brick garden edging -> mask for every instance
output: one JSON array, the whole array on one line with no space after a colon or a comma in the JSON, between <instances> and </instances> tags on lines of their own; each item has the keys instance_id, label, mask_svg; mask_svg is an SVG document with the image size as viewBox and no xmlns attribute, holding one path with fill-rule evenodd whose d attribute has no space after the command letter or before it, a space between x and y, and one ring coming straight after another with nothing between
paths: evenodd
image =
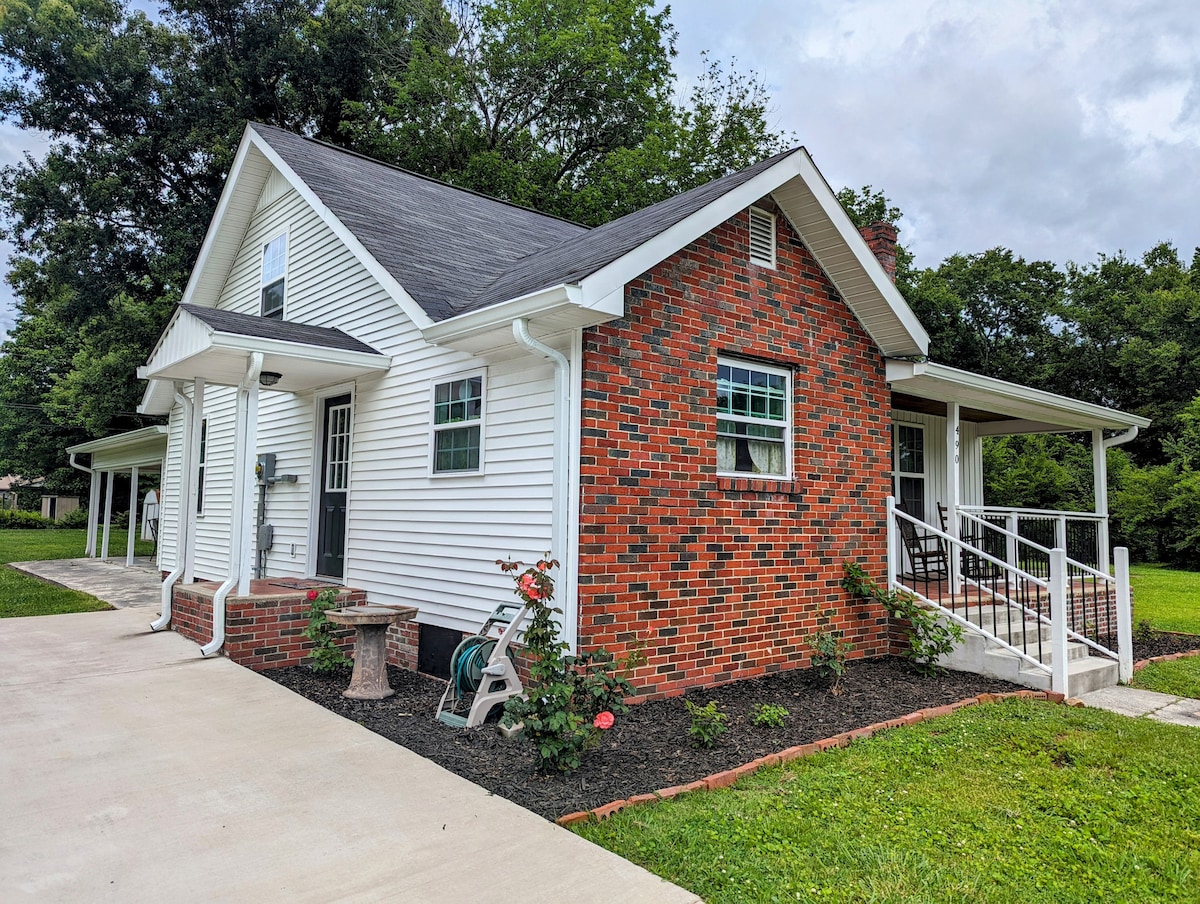
<instances>
[{"instance_id":1,"label":"brick garden edging","mask_svg":"<svg viewBox=\"0 0 1200 904\"><path fill-rule=\"evenodd\" d=\"M1200 656L1200 650L1191 650L1170 654L1166 654L1137 661L1133 666L1133 671L1136 672L1152 664L1197 656Z\"/></svg>"},{"instance_id":2,"label":"brick garden edging","mask_svg":"<svg viewBox=\"0 0 1200 904\"><path fill-rule=\"evenodd\" d=\"M580 811L559 817L555 822L562 827L594 819L600 821L626 808L673 798L681 794L702 790L714 790L731 786L738 780L763 768L778 765L835 748L847 747L854 741L868 738L881 731L916 724L925 720L950 714L962 708L1012 698L1040 700L1060 704L1067 702L1062 694L1050 691L1021 690L1007 693L985 693L942 706L926 708L894 719L841 733L832 737L788 748L776 754L769 754L745 764L684 785L679 785L613 802L585 811ZM1177 658L1183 654L1172 654L1170 658Z\"/></svg>"}]
</instances>

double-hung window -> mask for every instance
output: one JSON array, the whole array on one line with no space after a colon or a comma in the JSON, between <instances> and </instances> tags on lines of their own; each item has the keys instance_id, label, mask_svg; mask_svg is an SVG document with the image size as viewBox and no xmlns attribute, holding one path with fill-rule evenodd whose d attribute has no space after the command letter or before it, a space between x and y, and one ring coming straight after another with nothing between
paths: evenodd
<instances>
[{"instance_id":1,"label":"double-hung window","mask_svg":"<svg viewBox=\"0 0 1200 904\"><path fill-rule=\"evenodd\" d=\"M281 320L284 314L286 272L287 266L287 234L283 233L265 244L263 248L261 276L261 295L260 316L267 318Z\"/></svg>"},{"instance_id":2,"label":"double-hung window","mask_svg":"<svg viewBox=\"0 0 1200 904\"><path fill-rule=\"evenodd\" d=\"M790 476L791 377L787 370L760 364L730 359L719 359L717 377L717 471L726 474L752 474L785 478Z\"/></svg>"},{"instance_id":3,"label":"double-hung window","mask_svg":"<svg viewBox=\"0 0 1200 904\"><path fill-rule=\"evenodd\" d=\"M481 468L483 412L484 408L484 374L479 373L451 378L434 384L433 403L433 473L479 472Z\"/></svg>"}]
</instances>

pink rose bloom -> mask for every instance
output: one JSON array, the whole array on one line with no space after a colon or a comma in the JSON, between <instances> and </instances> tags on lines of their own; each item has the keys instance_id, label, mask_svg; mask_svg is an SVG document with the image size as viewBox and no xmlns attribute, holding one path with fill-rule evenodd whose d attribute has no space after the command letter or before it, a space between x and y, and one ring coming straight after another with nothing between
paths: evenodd
<instances>
[{"instance_id":1,"label":"pink rose bloom","mask_svg":"<svg viewBox=\"0 0 1200 904\"><path fill-rule=\"evenodd\" d=\"M310 589L307 593L307 599L311 601L315 601L319 596L318 592L314 589Z\"/></svg>"},{"instance_id":2,"label":"pink rose bloom","mask_svg":"<svg viewBox=\"0 0 1200 904\"><path fill-rule=\"evenodd\" d=\"M615 717L613 713L609 711L603 711L598 714L593 721L593 725L600 730L607 730L614 726L615 721Z\"/></svg>"}]
</instances>

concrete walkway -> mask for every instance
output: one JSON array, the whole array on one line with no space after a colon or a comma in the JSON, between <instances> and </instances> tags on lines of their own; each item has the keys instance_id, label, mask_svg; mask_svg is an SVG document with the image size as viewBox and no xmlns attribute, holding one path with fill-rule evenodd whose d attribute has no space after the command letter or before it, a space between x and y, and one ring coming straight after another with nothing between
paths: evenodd
<instances>
[{"instance_id":1,"label":"concrete walkway","mask_svg":"<svg viewBox=\"0 0 1200 904\"><path fill-rule=\"evenodd\" d=\"M97 558L67 559L11 563L12 568L66 588L88 593L118 608L135 607L161 607L161 577L154 560L150 558L138 558L133 567L126 567L122 556L119 561L106 562Z\"/></svg>"},{"instance_id":2,"label":"concrete walkway","mask_svg":"<svg viewBox=\"0 0 1200 904\"><path fill-rule=\"evenodd\" d=\"M1200 700L1182 697L1146 690L1123 686L1113 686L1084 694L1079 697L1088 707L1100 708L1132 717L1147 717L1167 723L1200 727Z\"/></svg>"},{"instance_id":3,"label":"concrete walkway","mask_svg":"<svg viewBox=\"0 0 1200 904\"><path fill-rule=\"evenodd\" d=\"M607 852L223 658L203 660L193 644L170 632L148 634L145 608L106 612L0 620L0 888L0 900L51 902L529 902L697 904L700 899Z\"/></svg>"}]
</instances>

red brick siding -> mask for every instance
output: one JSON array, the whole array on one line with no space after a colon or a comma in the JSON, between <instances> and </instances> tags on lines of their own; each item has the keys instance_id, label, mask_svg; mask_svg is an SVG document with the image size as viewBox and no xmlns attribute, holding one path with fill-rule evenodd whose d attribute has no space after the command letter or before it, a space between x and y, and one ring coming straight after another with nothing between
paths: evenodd
<instances>
[{"instance_id":1,"label":"red brick siding","mask_svg":"<svg viewBox=\"0 0 1200 904\"><path fill-rule=\"evenodd\" d=\"M633 677L641 692L655 696L810 664L805 637L827 620L852 641L854 658L889 652L888 619L879 606L849 597L840 587L843 560L856 559L882 580L885 554L885 498L890 489L890 405L882 356L781 216L777 270L749 266L745 211L626 286L626 318L585 331L582 396L581 500L579 601L581 644L623 651L635 637L645 642L648 661ZM793 376L793 481L716 477L715 386L718 353L790 368Z\"/></svg>"}]
</instances>

